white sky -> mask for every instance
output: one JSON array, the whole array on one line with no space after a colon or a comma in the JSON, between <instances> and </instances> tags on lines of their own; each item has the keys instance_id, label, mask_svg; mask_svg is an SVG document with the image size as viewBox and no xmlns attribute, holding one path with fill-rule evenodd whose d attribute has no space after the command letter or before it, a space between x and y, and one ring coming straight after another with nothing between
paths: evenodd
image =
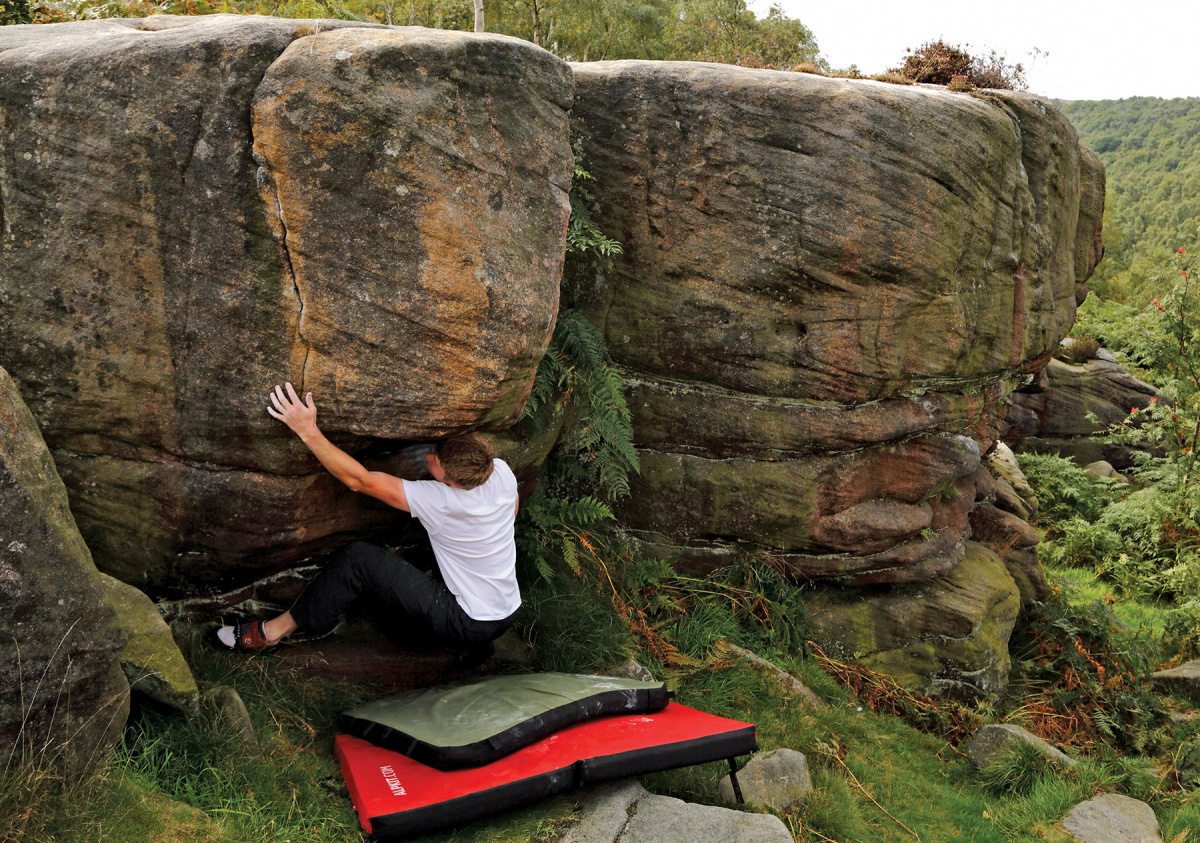
<instances>
[{"instance_id":1,"label":"white sky","mask_svg":"<svg viewBox=\"0 0 1200 843\"><path fill-rule=\"evenodd\" d=\"M860 71L869 75L900 64L906 48L915 48L940 37L948 43L964 46L974 55L994 49L1012 63L1023 63L1031 92L1062 99L1118 99L1133 96L1200 97L1200 0L1092 0L1083 3L1064 0L1007 0L992 2L905 0L748 0L749 7L761 16L773 5L780 5L787 16L799 19L813 32L823 56L838 70L855 63ZM1049 54L1031 58L1035 48Z\"/></svg>"}]
</instances>

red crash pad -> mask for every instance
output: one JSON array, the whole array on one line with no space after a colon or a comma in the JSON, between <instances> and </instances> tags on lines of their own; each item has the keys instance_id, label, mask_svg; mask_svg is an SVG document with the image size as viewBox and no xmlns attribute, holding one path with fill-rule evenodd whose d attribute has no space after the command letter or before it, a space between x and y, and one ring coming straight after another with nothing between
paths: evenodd
<instances>
[{"instance_id":1,"label":"red crash pad","mask_svg":"<svg viewBox=\"0 0 1200 843\"><path fill-rule=\"evenodd\" d=\"M335 752L363 828L376 840L393 840L441 827L454 826L515 806L591 784L656 771L729 758L754 752L757 748L753 725L708 714L672 702L656 714L609 716L575 724L490 764L470 769L440 771L356 737L340 734L335 740Z\"/></svg>"}]
</instances>

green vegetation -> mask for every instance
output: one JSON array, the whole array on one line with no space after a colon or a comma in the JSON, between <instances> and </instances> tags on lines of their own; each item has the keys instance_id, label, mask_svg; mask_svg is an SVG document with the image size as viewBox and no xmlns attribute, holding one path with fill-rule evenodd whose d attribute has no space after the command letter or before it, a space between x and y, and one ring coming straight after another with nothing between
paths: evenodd
<instances>
[{"instance_id":1,"label":"green vegetation","mask_svg":"<svg viewBox=\"0 0 1200 843\"><path fill-rule=\"evenodd\" d=\"M1160 274L1177 248L1195 243L1200 225L1200 99L1161 99L1140 97L1114 101L1078 101L1059 104L1079 132L1081 141L1097 153L1105 165L1108 179L1104 226L1106 255L1089 286L1104 299L1144 307L1156 296L1154 276Z\"/></svg>"}]
</instances>

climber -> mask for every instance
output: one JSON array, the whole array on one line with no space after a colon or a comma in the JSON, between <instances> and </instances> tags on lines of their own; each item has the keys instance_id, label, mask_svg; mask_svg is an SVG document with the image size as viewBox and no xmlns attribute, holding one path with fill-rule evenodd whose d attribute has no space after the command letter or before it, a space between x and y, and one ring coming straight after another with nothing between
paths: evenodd
<instances>
[{"instance_id":1,"label":"climber","mask_svg":"<svg viewBox=\"0 0 1200 843\"><path fill-rule=\"evenodd\" d=\"M441 640L461 649L459 660L466 664L477 664L495 652L491 642L507 630L521 601L515 571L514 523L518 505L516 478L504 460L496 459L490 446L474 434L442 441L426 458L433 480L411 481L369 469L329 441L318 428L312 392L302 402L291 383L274 388L266 411L296 433L327 470L354 491L365 493L416 517L427 533L440 577L431 576L383 548L363 542L350 544L312 581L289 610L270 620L243 621L217 630L218 642L232 650L269 651L295 630L318 635L332 630L342 612L362 595L408 619L416 619Z\"/></svg>"}]
</instances>

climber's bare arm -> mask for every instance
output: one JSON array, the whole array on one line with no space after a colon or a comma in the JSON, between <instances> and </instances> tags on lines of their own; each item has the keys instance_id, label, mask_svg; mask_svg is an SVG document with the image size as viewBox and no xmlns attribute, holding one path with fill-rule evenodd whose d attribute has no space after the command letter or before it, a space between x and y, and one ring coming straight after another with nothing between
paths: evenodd
<instances>
[{"instance_id":1,"label":"climber's bare arm","mask_svg":"<svg viewBox=\"0 0 1200 843\"><path fill-rule=\"evenodd\" d=\"M271 404L266 410L271 416L284 422L305 444L328 471L352 490L374 497L398 509L410 511L402 481L397 477L381 472L368 470L353 457L329 441L319 429L316 420L317 411L311 392L307 393L302 401L291 383L287 383L282 387L277 385L269 396Z\"/></svg>"}]
</instances>

